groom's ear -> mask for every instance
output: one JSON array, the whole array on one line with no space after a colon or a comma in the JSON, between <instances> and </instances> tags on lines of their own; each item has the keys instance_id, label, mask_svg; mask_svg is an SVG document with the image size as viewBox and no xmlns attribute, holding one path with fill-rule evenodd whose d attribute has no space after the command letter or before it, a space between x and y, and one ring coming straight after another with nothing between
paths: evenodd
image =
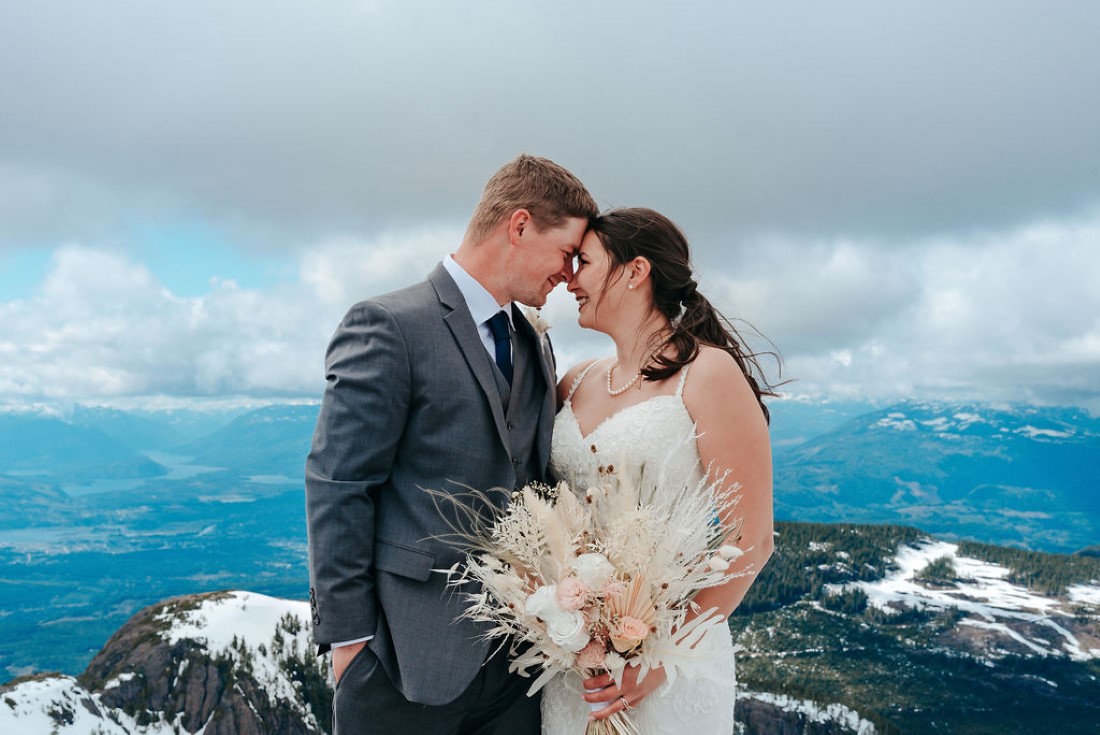
<instances>
[{"instance_id":1,"label":"groom's ear","mask_svg":"<svg viewBox=\"0 0 1100 735\"><path fill-rule=\"evenodd\" d=\"M528 227L532 227L532 217L530 213L527 209L521 208L514 211L509 219L508 228L509 240L512 244L516 244L519 238L523 236Z\"/></svg>"}]
</instances>

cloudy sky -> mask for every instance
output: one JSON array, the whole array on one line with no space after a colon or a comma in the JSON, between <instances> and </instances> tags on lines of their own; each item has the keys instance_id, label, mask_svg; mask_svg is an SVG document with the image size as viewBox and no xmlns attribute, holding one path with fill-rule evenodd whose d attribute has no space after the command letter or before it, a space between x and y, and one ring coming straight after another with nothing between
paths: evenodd
<instances>
[{"instance_id":1,"label":"cloudy sky","mask_svg":"<svg viewBox=\"0 0 1100 735\"><path fill-rule=\"evenodd\" d=\"M351 302L418 279L457 244L484 180L520 151L552 157L581 176L603 206L650 205L675 219L691 238L703 288L728 315L748 320L780 347L794 394L881 400L922 397L1100 406L1100 5L1092 2L790 2L748 3L586 2L256 1L50 0L0 4L0 405L316 398L326 338ZM605 340L575 328L573 303L561 290L546 309L563 364L608 349Z\"/></svg>"}]
</instances>

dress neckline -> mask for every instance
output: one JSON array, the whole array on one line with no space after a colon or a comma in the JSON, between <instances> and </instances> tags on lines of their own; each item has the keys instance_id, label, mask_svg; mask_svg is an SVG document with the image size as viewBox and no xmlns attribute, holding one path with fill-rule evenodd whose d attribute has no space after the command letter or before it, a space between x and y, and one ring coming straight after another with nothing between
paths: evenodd
<instances>
[{"instance_id":1,"label":"dress neckline","mask_svg":"<svg viewBox=\"0 0 1100 735\"><path fill-rule=\"evenodd\" d=\"M642 400L613 412L600 420L594 428L586 434L582 430L578 419L572 408L572 398L577 389L588 373L604 359L598 359L591 362L575 377L563 405L563 410L568 410L578 434L582 441L586 441L610 421L620 415L628 412L634 408L662 398L676 398L687 413L686 406L683 402L683 392L690 365L685 365L680 371L680 375L675 392L670 394L658 394Z\"/></svg>"},{"instance_id":2,"label":"dress neckline","mask_svg":"<svg viewBox=\"0 0 1100 735\"><path fill-rule=\"evenodd\" d=\"M682 397L673 393L652 396L613 412L600 420L594 428L586 434L582 430L578 419L572 408L572 400L567 400L563 405L563 411L568 411L576 430L582 441L586 441L612 420L624 414L628 413L633 409L660 399L676 399L682 404Z\"/></svg>"}]
</instances>

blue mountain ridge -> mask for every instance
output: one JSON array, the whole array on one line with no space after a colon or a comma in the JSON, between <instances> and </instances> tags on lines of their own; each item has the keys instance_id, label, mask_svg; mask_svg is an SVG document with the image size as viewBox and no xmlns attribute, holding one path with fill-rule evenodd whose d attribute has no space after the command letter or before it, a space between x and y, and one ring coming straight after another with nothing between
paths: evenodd
<instances>
[{"instance_id":1,"label":"blue mountain ridge","mask_svg":"<svg viewBox=\"0 0 1100 735\"><path fill-rule=\"evenodd\" d=\"M98 429L53 419L0 418L0 494L6 510L0 529L0 602L6 633L0 637L0 670L15 675L27 669L71 669L140 606L170 596L230 586L290 597L302 596L307 586L302 472L318 405L274 405L233 416L206 419L215 429L199 440L163 447L170 473L110 481L124 461L142 467L149 459L120 439L141 444L143 431L117 431L114 440ZM788 411L777 401L776 430L791 438L823 431L776 454L776 510L779 520L905 524L945 538L965 538L1050 552L1069 552L1097 546L1099 514L1092 489L1098 468L1100 424L1078 409L903 403L850 417L833 405L819 415L811 402ZM114 413L94 416L118 427L145 425ZM73 475L95 486L71 495ZM168 420L154 412L132 412L155 423Z\"/></svg>"},{"instance_id":2,"label":"blue mountain ridge","mask_svg":"<svg viewBox=\"0 0 1100 735\"><path fill-rule=\"evenodd\" d=\"M776 517L807 521L911 524L935 534L1050 551L1071 552L1095 543L1100 536L1100 502L1095 493L1095 479L1100 471L1100 422L1077 409L904 402L862 415L775 457Z\"/></svg>"},{"instance_id":3,"label":"blue mountain ridge","mask_svg":"<svg viewBox=\"0 0 1100 735\"><path fill-rule=\"evenodd\" d=\"M17 414L0 414L0 475L46 476L98 479L148 478L163 474L165 469L133 447L109 436L99 429L77 425L54 418Z\"/></svg>"}]
</instances>

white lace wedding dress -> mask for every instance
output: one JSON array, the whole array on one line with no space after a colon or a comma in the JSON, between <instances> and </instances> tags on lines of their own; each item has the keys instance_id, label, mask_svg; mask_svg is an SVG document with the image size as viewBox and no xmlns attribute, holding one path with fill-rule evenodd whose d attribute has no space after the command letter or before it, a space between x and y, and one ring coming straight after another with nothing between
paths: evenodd
<instances>
[{"instance_id":1,"label":"white lace wedding dress","mask_svg":"<svg viewBox=\"0 0 1100 735\"><path fill-rule=\"evenodd\" d=\"M667 477L701 480L698 450L694 437L694 424L681 398L689 369L683 368L675 393L653 397L612 414L584 437L572 409L572 395L598 360L578 375L555 422L550 463L553 473L574 488L586 488L595 483L598 466L625 462L627 467L662 466ZM713 627L695 647L699 659L692 674L680 674L671 687L666 682L628 715L644 735L668 734L673 735L728 735L733 732L733 715L735 694L734 647L726 626ZM582 696L581 680L574 674L555 677L542 691L542 734L547 735L583 735L590 707Z\"/></svg>"}]
</instances>

